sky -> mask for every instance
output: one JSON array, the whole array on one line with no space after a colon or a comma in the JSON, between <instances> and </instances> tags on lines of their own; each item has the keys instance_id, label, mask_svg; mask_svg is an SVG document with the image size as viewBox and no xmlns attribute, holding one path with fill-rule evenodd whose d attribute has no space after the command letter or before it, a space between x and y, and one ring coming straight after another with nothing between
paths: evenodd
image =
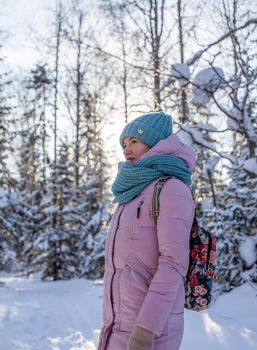
<instances>
[{"instance_id":1,"label":"sky","mask_svg":"<svg viewBox=\"0 0 257 350\"><path fill-rule=\"evenodd\" d=\"M2 36L6 37L3 45L2 54L5 58L7 63L11 65L13 69L19 69L22 67L30 67L39 57L35 50L34 51L36 37L30 33L34 31L41 32L46 31L47 17L47 8L54 3L54 0L46 0L42 1L38 0L0 0L1 8L0 20L1 24Z\"/></svg>"}]
</instances>

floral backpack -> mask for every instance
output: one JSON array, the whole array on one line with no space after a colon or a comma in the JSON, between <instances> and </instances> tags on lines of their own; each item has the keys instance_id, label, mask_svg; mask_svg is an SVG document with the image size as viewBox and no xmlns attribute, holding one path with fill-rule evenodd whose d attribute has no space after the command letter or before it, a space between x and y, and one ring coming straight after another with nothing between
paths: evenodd
<instances>
[{"instance_id":1,"label":"floral backpack","mask_svg":"<svg viewBox=\"0 0 257 350\"><path fill-rule=\"evenodd\" d=\"M215 270L216 246L216 237L210 232L204 228L198 225L195 213L190 235L190 252L189 267L184 281L185 289L185 308L195 311L200 311L208 308L211 301L211 296L212 284L216 277ZM159 199L162 187L167 180L175 176L167 176L159 179L155 185L153 196L151 213L156 225L160 206ZM192 192L193 199L195 200L193 194ZM192 193L191 187L190 189Z\"/></svg>"}]
</instances>

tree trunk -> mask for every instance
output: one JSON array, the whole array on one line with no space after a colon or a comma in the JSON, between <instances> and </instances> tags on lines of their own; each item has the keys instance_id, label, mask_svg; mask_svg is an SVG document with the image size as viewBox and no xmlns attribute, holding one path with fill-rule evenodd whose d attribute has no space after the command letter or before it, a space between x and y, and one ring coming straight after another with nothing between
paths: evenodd
<instances>
[{"instance_id":1,"label":"tree trunk","mask_svg":"<svg viewBox=\"0 0 257 350\"><path fill-rule=\"evenodd\" d=\"M180 59L181 63L184 63L184 48L183 29L183 19L181 10L181 6L182 0L178 0L177 4L178 20L179 43L180 53ZM183 124L187 122L188 120L188 109L187 96L186 92L183 87L180 91L181 104L181 108L180 121Z\"/></svg>"},{"instance_id":2,"label":"tree trunk","mask_svg":"<svg viewBox=\"0 0 257 350\"><path fill-rule=\"evenodd\" d=\"M161 108L160 84L160 38L161 34L158 27L159 25L159 17L158 4L158 0L153 0L155 1L150 1L150 18L149 16L152 39L152 50L154 69L154 109L156 110L160 110ZM162 10L163 12L163 8L162 6ZM153 15L152 17L152 13L153 11Z\"/></svg>"},{"instance_id":3,"label":"tree trunk","mask_svg":"<svg viewBox=\"0 0 257 350\"><path fill-rule=\"evenodd\" d=\"M75 152L75 182L76 188L79 188L80 172L79 173L80 151L80 121L81 117L80 112L81 88L81 31L83 18L83 14L81 12L79 15L79 22L77 42L77 60L76 69L77 73L76 88L76 131Z\"/></svg>"}]
</instances>

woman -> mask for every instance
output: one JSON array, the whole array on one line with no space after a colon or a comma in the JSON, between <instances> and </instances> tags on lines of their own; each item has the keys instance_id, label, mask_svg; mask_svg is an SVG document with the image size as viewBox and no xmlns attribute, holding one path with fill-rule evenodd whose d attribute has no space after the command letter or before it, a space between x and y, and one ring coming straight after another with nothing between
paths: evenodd
<instances>
[{"instance_id":1,"label":"woman","mask_svg":"<svg viewBox=\"0 0 257 350\"><path fill-rule=\"evenodd\" d=\"M183 334L183 314L185 298L183 279L187 272L189 261L189 243L190 231L194 215L195 206L190 189L192 170L195 164L195 158L191 149L180 141L178 137L172 133L172 117L162 112L156 112L143 115L126 125L120 136L120 143L124 150L125 161L120 164L117 176L112 186L114 201L118 205L113 215L105 245L105 263L103 309L103 315L104 325L100 335L99 350L174 350L179 349ZM165 183L160 196L160 212L156 226L151 216L151 207L154 187L159 178L165 175L175 176Z\"/></svg>"}]
</instances>

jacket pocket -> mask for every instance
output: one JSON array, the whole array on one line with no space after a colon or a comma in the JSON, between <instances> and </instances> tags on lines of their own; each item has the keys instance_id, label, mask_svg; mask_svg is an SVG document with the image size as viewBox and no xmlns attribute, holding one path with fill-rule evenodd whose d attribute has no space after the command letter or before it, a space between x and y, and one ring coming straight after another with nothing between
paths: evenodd
<instances>
[{"instance_id":1,"label":"jacket pocket","mask_svg":"<svg viewBox=\"0 0 257 350\"><path fill-rule=\"evenodd\" d=\"M134 219L132 233L132 238L135 239L140 238L140 234L141 230L148 229L156 229L156 226L151 215L151 208L147 206L147 202L146 202L142 199L139 203L137 207L134 215Z\"/></svg>"},{"instance_id":2,"label":"jacket pocket","mask_svg":"<svg viewBox=\"0 0 257 350\"><path fill-rule=\"evenodd\" d=\"M153 277L153 276L157 269L153 269L149 267L134 253L130 253L126 259L126 265L127 265L135 272L141 277L148 287L149 287L151 281Z\"/></svg>"},{"instance_id":3,"label":"jacket pocket","mask_svg":"<svg viewBox=\"0 0 257 350\"><path fill-rule=\"evenodd\" d=\"M120 330L123 331L127 331L131 332L135 324L137 316L146 296L150 284L154 274L156 270L148 268L133 252L127 257L125 265L121 273L119 280L119 288L120 308L119 306Z\"/></svg>"}]
</instances>

